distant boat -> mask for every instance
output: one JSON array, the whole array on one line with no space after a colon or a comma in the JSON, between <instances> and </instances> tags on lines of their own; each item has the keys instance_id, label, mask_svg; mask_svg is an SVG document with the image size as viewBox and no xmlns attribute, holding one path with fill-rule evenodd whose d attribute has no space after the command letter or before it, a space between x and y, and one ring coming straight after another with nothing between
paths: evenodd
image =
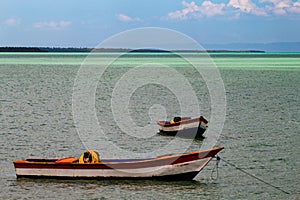
<instances>
[{"instance_id":1,"label":"distant boat","mask_svg":"<svg viewBox=\"0 0 300 200\"><path fill-rule=\"evenodd\" d=\"M163 135L177 136L187 138L203 137L203 135L206 130L208 126L208 121L202 116L194 118L188 117L183 118L179 117L174 117L172 120L168 121L156 121L159 126L159 133Z\"/></svg>"},{"instance_id":2,"label":"distant boat","mask_svg":"<svg viewBox=\"0 0 300 200\"><path fill-rule=\"evenodd\" d=\"M39 159L31 158L24 160L15 160L14 165L17 178L27 177L28 178L62 178L71 179L75 178L84 179L146 179L169 180L192 180L208 163L216 154L225 147L212 148L212 149L194 152L172 155L165 155L154 158L138 159L107 159L99 160L98 154L96 151L88 150L79 157L81 158L72 157L57 159Z\"/></svg>"}]
</instances>

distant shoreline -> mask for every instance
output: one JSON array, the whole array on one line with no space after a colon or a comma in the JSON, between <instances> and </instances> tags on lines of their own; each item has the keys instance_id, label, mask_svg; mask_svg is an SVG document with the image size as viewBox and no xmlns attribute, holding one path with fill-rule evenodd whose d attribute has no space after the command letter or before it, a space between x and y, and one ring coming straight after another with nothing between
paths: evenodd
<instances>
[{"instance_id":1,"label":"distant shoreline","mask_svg":"<svg viewBox=\"0 0 300 200\"><path fill-rule=\"evenodd\" d=\"M97 52L122 52L151 53L151 52L155 53L159 53L180 52L185 52L189 53L196 52L214 52L219 53L217 52L222 52L227 53L234 52L239 53L237 52L261 53L265 53L265 51L255 50L203 50L178 50L170 51L154 49L137 49L139 50L134 49L134 50L130 49L114 48L101 48L97 49L91 48L77 48L69 47L71 48L57 47L0 47L0 52L42 52L46 53L55 52L75 53L76 52L92 52L90 51Z\"/></svg>"}]
</instances>

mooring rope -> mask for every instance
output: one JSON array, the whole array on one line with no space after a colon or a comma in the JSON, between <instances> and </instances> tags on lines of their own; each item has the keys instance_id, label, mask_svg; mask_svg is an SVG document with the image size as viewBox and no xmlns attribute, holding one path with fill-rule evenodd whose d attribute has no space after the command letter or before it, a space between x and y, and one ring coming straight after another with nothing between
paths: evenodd
<instances>
[{"instance_id":1,"label":"mooring rope","mask_svg":"<svg viewBox=\"0 0 300 200\"><path fill-rule=\"evenodd\" d=\"M217 180L219 175L218 168L220 160L220 157L219 156L215 156L216 160L216 163L212 170L211 175L211 180ZM216 171L216 176L214 179L213 175Z\"/></svg>"},{"instance_id":2,"label":"mooring rope","mask_svg":"<svg viewBox=\"0 0 300 200\"><path fill-rule=\"evenodd\" d=\"M270 183L252 174L239 167L228 161L223 159L223 158L218 157L220 156L215 156L217 159L217 163L218 161L218 159L223 161L229 165L242 172L259 181L266 184L267 185L272 187L286 194L290 194L290 192L288 192L282 189L281 188Z\"/></svg>"}]
</instances>

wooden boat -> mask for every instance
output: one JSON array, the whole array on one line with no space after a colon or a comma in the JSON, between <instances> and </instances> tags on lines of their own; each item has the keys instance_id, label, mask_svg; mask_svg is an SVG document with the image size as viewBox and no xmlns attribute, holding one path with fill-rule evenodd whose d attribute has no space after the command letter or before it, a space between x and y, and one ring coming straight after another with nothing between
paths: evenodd
<instances>
[{"instance_id":1,"label":"wooden boat","mask_svg":"<svg viewBox=\"0 0 300 200\"><path fill-rule=\"evenodd\" d=\"M175 117L170 121L156 121L159 126L159 134L166 135L175 136L175 135L180 137L191 138L202 137L208 126L208 121L202 116L194 118L187 117L183 118L179 117Z\"/></svg>"},{"instance_id":2,"label":"wooden boat","mask_svg":"<svg viewBox=\"0 0 300 200\"><path fill-rule=\"evenodd\" d=\"M15 160L14 165L17 178L25 177L30 178L78 178L83 179L87 178L94 179L146 179L169 180L192 180L209 162L216 154L225 147L218 147L207 150L173 155L165 155L154 158L140 159L107 159L99 160L98 154L94 151L88 150L78 158L72 157L57 159L39 159L31 158L24 160Z\"/></svg>"}]
</instances>

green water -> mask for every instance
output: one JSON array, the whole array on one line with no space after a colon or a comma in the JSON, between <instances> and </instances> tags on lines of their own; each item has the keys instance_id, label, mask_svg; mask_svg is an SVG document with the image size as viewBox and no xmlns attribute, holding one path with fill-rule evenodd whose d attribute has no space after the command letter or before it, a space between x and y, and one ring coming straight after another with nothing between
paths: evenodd
<instances>
[{"instance_id":1,"label":"green water","mask_svg":"<svg viewBox=\"0 0 300 200\"><path fill-rule=\"evenodd\" d=\"M222 161L219 166L219 176L217 180L211 180L211 175L215 162L211 162L193 181L185 182L131 181L42 180L24 179L17 180L12 163L16 159L23 159L29 157L57 157L78 156L86 149L77 132L72 113L72 99L74 82L81 64L89 54L81 53L0 53L0 122L1 126L0 135L0 199L153 199L299 199L300 193L300 143L300 86L300 53L210 53L212 62L216 64L224 83L226 98L226 118L223 130L216 144L226 146L219 156L250 173L291 193L286 194L248 176ZM135 152L155 151L170 143L175 138L156 135L156 125L146 138L140 138L123 132L116 123L111 109L111 98L116 85L121 78L134 67L150 63L160 63L157 68L169 66L175 69L189 81L199 101L200 113L210 120L211 113L209 93L204 80L186 60L172 54L130 54L117 59L103 74L98 84L95 97L95 108L101 128L106 134L106 140L126 151ZM132 95L129 104L129 112L134 123L142 126L155 123L149 116L149 110L153 112L152 105L161 104L165 109L168 117L180 114L178 98L169 90L157 84L138 87ZM195 63L207 63L200 54L183 54ZM109 53L97 54L92 63L101 65L96 57L101 57L102 64L109 60L113 54ZM204 141L191 141L187 151L199 150L200 146ZM107 152L99 146L101 156L114 155L115 152ZM181 147L173 146L170 153L178 151ZM180 89L180 82L173 82ZM189 108L194 108L192 103Z\"/></svg>"},{"instance_id":2,"label":"green water","mask_svg":"<svg viewBox=\"0 0 300 200\"><path fill-rule=\"evenodd\" d=\"M210 53L206 56L210 56L213 62L220 68L242 68L293 68L299 68L300 53ZM31 65L80 65L89 54L87 53L12 53L0 53L1 64L14 65L12 64ZM181 57L186 57L197 63L202 61L201 55L207 55L202 53L176 53L172 54L166 53L125 53L126 57L121 57L117 59L117 64L128 66L133 63L136 65L145 64L145 57L147 58L147 62L165 64L174 67L185 67L188 63ZM123 55L123 53L94 53L101 58L102 61L106 60L110 60L110 55ZM161 59L162 56L165 59Z\"/></svg>"}]
</instances>

